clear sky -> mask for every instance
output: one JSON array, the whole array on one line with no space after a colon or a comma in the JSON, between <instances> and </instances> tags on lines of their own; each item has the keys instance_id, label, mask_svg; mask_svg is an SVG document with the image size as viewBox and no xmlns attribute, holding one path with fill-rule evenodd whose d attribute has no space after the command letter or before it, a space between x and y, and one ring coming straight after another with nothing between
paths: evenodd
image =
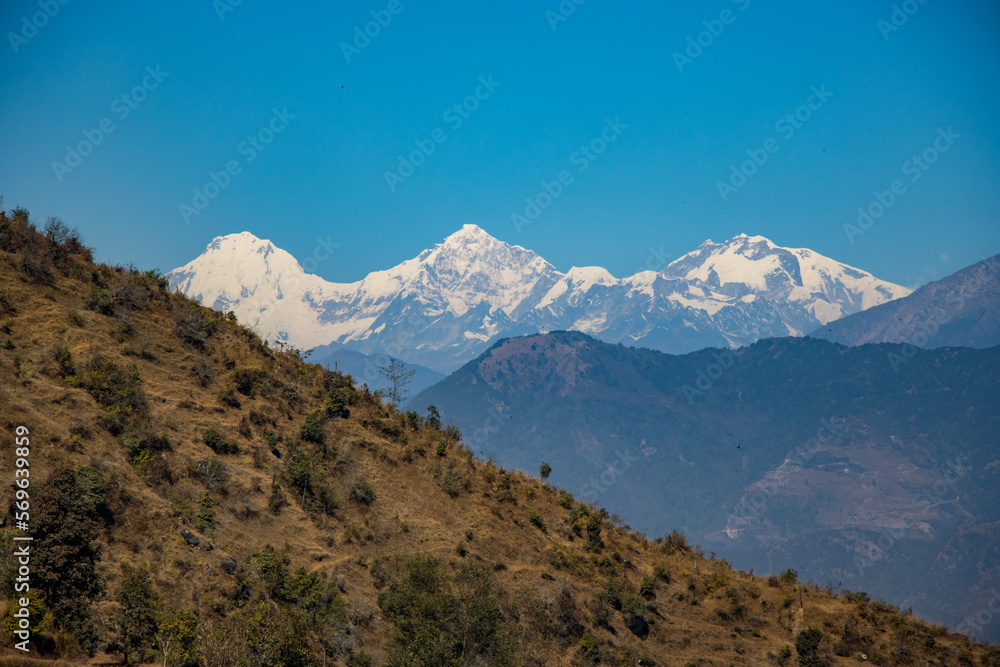
<instances>
[{"instance_id":1,"label":"clear sky","mask_svg":"<svg viewBox=\"0 0 1000 667\"><path fill-rule=\"evenodd\" d=\"M395 0L266 3L243 0L107 3L8 0L0 4L0 188L7 208L23 204L40 223L53 214L78 227L103 261L169 270L192 259L217 235L249 230L304 259L318 257L315 272L332 281L351 281L409 258L470 222L502 240L531 248L561 269L600 264L620 278L651 259L650 246L676 257L709 238L718 242L740 233L765 235L780 245L809 248L908 287L925 283L1000 251L1000 5L990 0L909 0L897 3L871 0L765 3L759 0L623 3L595 0L558 1L520 3ZM876 192L890 205L850 240L843 225L856 224L859 206L880 212ZM547 206L529 225L512 222L538 194ZM417 167L400 169L399 156L416 152ZM542 182L559 195L549 203Z\"/></svg>"}]
</instances>

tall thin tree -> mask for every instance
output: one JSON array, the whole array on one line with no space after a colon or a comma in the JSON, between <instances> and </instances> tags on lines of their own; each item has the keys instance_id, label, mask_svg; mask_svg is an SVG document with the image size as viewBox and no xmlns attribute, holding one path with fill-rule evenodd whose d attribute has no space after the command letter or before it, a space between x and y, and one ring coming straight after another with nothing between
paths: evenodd
<instances>
[{"instance_id":1,"label":"tall thin tree","mask_svg":"<svg viewBox=\"0 0 1000 667\"><path fill-rule=\"evenodd\" d=\"M379 394L388 399L394 408L398 408L400 404L404 402L407 394L406 388L412 380L415 370L407 368L403 361L390 357L388 362L378 367L378 371L392 386L379 391Z\"/></svg>"}]
</instances>

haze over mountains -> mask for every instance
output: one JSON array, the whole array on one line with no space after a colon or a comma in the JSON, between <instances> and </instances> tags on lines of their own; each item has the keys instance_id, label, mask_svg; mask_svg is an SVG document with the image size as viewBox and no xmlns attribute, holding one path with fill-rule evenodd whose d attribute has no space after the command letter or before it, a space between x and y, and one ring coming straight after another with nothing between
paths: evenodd
<instances>
[{"instance_id":1,"label":"haze over mountains","mask_svg":"<svg viewBox=\"0 0 1000 667\"><path fill-rule=\"evenodd\" d=\"M251 330L176 293L158 272L95 263L75 232L53 221L39 234L23 208L0 214L0 358L5 366L0 392L18 456L31 461L31 517L8 521L0 533L8 557L0 559L0 599L9 617L29 619L0 648L2 664L375 665L789 664L794 650L800 664L998 665L999 652L863 593L826 589L799 581L795 572L738 572L713 553L706 556L677 531L653 540L550 483L475 457L478 435L391 406L350 377L304 362L299 353L270 346ZM959 474L902 526L906 536L955 535L930 570L896 567L910 552L901 544L867 566L908 584L891 602L986 581L996 570L995 510L1000 466L977 444L997 427L986 380L997 382L996 350L942 350L915 355L894 389L875 345L849 349L809 338L760 342L721 361L729 374L693 397L671 390L721 354L711 349L680 357L602 343L577 332L564 332L505 341L437 386L451 390L480 375L458 398L472 401L513 388L515 412L491 405L534 445L533 419L547 456L566 457L565 433L551 433L569 417L570 435L588 437L580 455L553 459L552 483L562 484L577 459L590 463L621 442L627 445L613 468L598 475L602 502L612 486L641 495L637 519L656 514L684 524L693 513L662 502L676 487L689 492L673 499L704 509L709 524L747 485L778 462L782 443L815 434L816 423L833 435L790 462L786 486L725 531L725 539L786 548L770 558L797 568L827 558L822 530L839 516L830 494L851 487L878 503L848 503L839 519L851 526L889 526L870 513L898 511L905 489L939 480L937 464L954 456ZM12 544L30 537L31 591L14 591L19 566ZM3 506L16 510L15 484L0 489ZM733 429L740 429L744 454L732 456ZM892 475L880 475L882 461L898 464ZM969 587L985 607L992 600Z\"/></svg>"},{"instance_id":2,"label":"haze over mountains","mask_svg":"<svg viewBox=\"0 0 1000 667\"><path fill-rule=\"evenodd\" d=\"M533 251L497 240L475 225L466 225L443 242L392 268L372 273L356 283L337 284L306 273L292 255L247 232L215 238L201 256L167 274L171 284L186 295L218 310L231 310L266 337L306 348L336 343L366 354L390 355L446 374L476 356L499 338L559 330L580 330L607 342L639 345L678 354L710 346L725 347L745 345L765 337L802 335L836 319L909 294L909 290L808 250L783 248L760 236L740 235L721 244L707 241L658 272L646 271L618 279L601 267L574 267L563 274Z\"/></svg>"},{"instance_id":3,"label":"haze over mountains","mask_svg":"<svg viewBox=\"0 0 1000 667\"><path fill-rule=\"evenodd\" d=\"M499 241L470 224L415 258L351 284L335 284L306 273L291 255L248 233L216 238L199 258L167 275L184 294L219 310L231 310L266 337L317 349L317 361L346 363L345 370L377 387L375 366L388 355L421 367L409 407L420 412L432 403L457 424L475 453L530 472L546 459L556 471L553 481L625 516L630 523L655 534L677 527L740 566L773 572L795 565L805 577L883 596L958 627L1000 581L1000 484L995 443L1000 397L998 348L978 351L945 346L993 347L999 340L997 257L913 292L806 249L783 248L760 236L740 235L722 243L708 241L663 268L618 279L601 267L575 267L563 274L532 251Z\"/></svg>"},{"instance_id":4,"label":"haze over mountains","mask_svg":"<svg viewBox=\"0 0 1000 667\"><path fill-rule=\"evenodd\" d=\"M847 345L858 345L870 343L904 343L927 348L954 346L985 348L1000 345L1000 255L995 255L937 281L924 285L910 295L843 318L818 329L809 335Z\"/></svg>"},{"instance_id":5,"label":"haze over mountains","mask_svg":"<svg viewBox=\"0 0 1000 667\"><path fill-rule=\"evenodd\" d=\"M632 525L655 535L679 525L697 542L741 567L771 573L794 565L805 578L876 594L955 627L981 608L1000 581L1000 462L995 441L1000 428L1000 348L921 350L894 369L890 355L902 356L903 345L868 345L850 348L811 338L765 340L733 352L708 349L681 356L608 344L573 331L504 340L410 402L415 409L435 404L446 419L453 419L479 457L492 456L502 465L532 471L544 460L553 466L552 481L619 514ZM1000 638L995 627L978 636Z\"/></svg>"}]
</instances>

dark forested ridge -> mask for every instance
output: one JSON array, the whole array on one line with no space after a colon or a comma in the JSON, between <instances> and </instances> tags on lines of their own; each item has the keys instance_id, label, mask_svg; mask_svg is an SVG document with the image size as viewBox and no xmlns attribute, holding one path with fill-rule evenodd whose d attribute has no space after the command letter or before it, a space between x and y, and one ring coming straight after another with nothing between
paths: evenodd
<instances>
[{"instance_id":1,"label":"dark forested ridge","mask_svg":"<svg viewBox=\"0 0 1000 667\"><path fill-rule=\"evenodd\" d=\"M606 344L573 331L505 340L414 400L413 406L433 403L458 424L477 453L494 456L503 464L533 471L541 458L553 467L553 481L618 513L634 526L653 533L679 525L704 546L743 566L771 572L793 565L815 580L869 590L957 627L990 600L990 589L1000 584L997 534L1000 527L1000 462L995 434L1000 432L1000 348L918 350L910 346L882 344L850 348L815 339L770 339L733 351L708 349L681 356ZM1000 624L982 631L998 637Z\"/></svg>"}]
</instances>

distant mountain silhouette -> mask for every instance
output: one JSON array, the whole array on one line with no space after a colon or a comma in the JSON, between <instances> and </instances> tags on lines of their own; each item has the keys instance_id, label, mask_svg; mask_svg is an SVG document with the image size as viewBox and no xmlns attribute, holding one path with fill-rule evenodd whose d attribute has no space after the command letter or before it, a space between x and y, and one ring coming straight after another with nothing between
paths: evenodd
<instances>
[{"instance_id":1,"label":"distant mountain silhouette","mask_svg":"<svg viewBox=\"0 0 1000 667\"><path fill-rule=\"evenodd\" d=\"M625 517L638 528L658 535L679 525L701 544L743 567L773 572L795 565L804 577L871 592L954 626L979 609L979 592L1000 585L1000 468L995 441L1000 429L1000 348L917 350L903 358L905 346L884 344L850 348L811 338L769 339L735 351L708 349L680 356L607 344L573 331L505 340L413 400L414 409L433 404L459 425L468 444L508 466L537 471L541 459L553 466L552 481Z\"/></svg>"},{"instance_id":2,"label":"distant mountain silhouette","mask_svg":"<svg viewBox=\"0 0 1000 667\"><path fill-rule=\"evenodd\" d=\"M908 296L845 317L815 329L810 336L852 346L870 343L906 343L925 348L957 346L984 348L1000 345L1000 255L996 255L939 280L925 285Z\"/></svg>"}]
</instances>

